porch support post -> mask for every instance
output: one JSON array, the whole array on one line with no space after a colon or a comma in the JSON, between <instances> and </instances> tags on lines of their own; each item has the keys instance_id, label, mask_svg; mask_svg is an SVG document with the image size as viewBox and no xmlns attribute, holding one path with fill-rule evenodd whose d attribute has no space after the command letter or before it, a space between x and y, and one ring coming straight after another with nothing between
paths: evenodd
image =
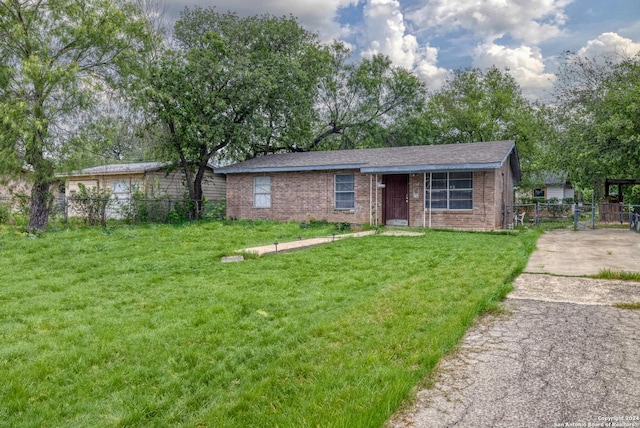
<instances>
[{"instance_id":1,"label":"porch support post","mask_svg":"<svg viewBox=\"0 0 640 428\"><path fill-rule=\"evenodd\" d=\"M375 174L375 193L376 211L375 226L377 227L379 223L379 211L378 196L379 192L378 183L378 174Z\"/></svg>"},{"instance_id":2,"label":"porch support post","mask_svg":"<svg viewBox=\"0 0 640 428\"><path fill-rule=\"evenodd\" d=\"M426 173L427 172L423 173L423 201L422 205L423 217L423 228L427 227L426 226L426 177Z\"/></svg>"},{"instance_id":3,"label":"porch support post","mask_svg":"<svg viewBox=\"0 0 640 428\"><path fill-rule=\"evenodd\" d=\"M372 207L373 201L373 193L372 195L373 189L373 176L374 175L370 174L370 195L369 202L370 226L373 225L373 205Z\"/></svg>"},{"instance_id":4,"label":"porch support post","mask_svg":"<svg viewBox=\"0 0 640 428\"><path fill-rule=\"evenodd\" d=\"M429 227L431 230L432 224L432 173L429 173L429 221Z\"/></svg>"}]
</instances>

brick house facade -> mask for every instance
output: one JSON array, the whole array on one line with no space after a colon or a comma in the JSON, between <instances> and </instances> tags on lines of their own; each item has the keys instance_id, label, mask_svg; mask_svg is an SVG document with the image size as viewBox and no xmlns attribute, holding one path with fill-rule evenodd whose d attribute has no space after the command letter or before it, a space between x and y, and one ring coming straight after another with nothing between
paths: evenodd
<instances>
[{"instance_id":1,"label":"brick house facade","mask_svg":"<svg viewBox=\"0 0 640 428\"><path fill-rule=\"evenodd\" d=\"M227 175L227 216L239 219L272 219L282 221L298 221L321 220L374 225L378 224L477 230L491 230L505 227L508 221L504 214L504 207L512 205L514 184L521 176L515 143L511 141L447 145L298 153L269 155L216 170Z\"/></svg>"}]
</instances>

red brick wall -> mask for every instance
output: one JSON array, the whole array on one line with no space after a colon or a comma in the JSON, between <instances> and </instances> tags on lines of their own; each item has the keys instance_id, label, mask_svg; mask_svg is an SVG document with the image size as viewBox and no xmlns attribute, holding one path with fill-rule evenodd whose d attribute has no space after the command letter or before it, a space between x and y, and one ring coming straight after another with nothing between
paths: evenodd
<instances>
[{"instance_id":1,"label":"red brick wall","mask_svg":"<svg viewBox=\"0 0 640 428\"><path fill-rule=\"evenodd\" d=\"M272 219L282 221L308 221L312 219L363 224L368 224L382 221L382 189L376 187L375 179L382 184L382 175L372 176L354 171L328 171L324 172L301 172L254 174L227 174L227 215L232 218L259 219ZM409 174L409 225L415 227L449 228L475 230L498 229L502 227L502 211L503 199L512 200L513 188L510 168L507 161L502 169L491 171L477 171L473 173L474 209L469 211L432 211L430 216L425 206L424 173ZM334 176L338 173L355 173L356 205L353 211L334 210ZM271 208L254 208L253 195L253 179L257 176L271 176ZM376 201L376 188L378 192Z\"/></svg>"},{"instance_id":2,"label":"red brick wall","mask_svg":"<svg viewBox=\"0 0 640 428\"><path fill-rule=\"evenodd\" d=\"M426 227L439 228L448 228L474 230L496 229L500 227L500 223L496 224L496 214L499 218L500 212L496 213L496 175L500 173L496 171L475 171L473 175L473 210L454 210L450 211L434 210L430 213L428 209L421 210L424 203L424 195L420 195L422 199L411 206L411 213L410 226L423 226L423 220ZM423 174L419 174L415 179L424 180ZM420 189L425 189L422 182ZM411 198L410 203L415 202Z\"/></svg>"},{"instance_id":3,"label":"red brick wall","mask_svg":"<svg viewBox=\"0 0 640 428\"><path fill-rule=\"evenodd\" d=\"M343 222L369 224L370 220L370 176L354 171L322 171L318 172L296 172L253 174L227 174L227 215L232 218L259 219L272 219L282 221L294 221L325 220L331 222ZM355 210L334 210L334 175L342 173L354 173L356 191L355 196ZM253 193L253 181L256 176L271 176L271 208L254 208Z\"/></svg>"}]
</instances>

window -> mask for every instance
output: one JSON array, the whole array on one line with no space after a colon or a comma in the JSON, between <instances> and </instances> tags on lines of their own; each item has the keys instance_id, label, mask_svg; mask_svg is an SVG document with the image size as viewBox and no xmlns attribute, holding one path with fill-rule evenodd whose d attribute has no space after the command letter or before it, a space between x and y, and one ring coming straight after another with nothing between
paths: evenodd
<instances>
[{"instance_id":1,"label":"window","mask_svg":"<svg viewBox=\"0 0 640 428\"><path fill-rule=\"evenodd\" d=\"M431 173L431 192L429 192L429 182L427 182L427 196L426 194L427 208L430 207L433 209L447 209L447 173ZM431 198L431 204L429 204L429 198Z\"/></svg>"},{"instance_id":2,"label":"window","mask_svg":"<svg viewBox=\"0 0 640 428\"><path fill-rule=\"evenodd\" d=\"M450 172L448 173L432 173L427 176L425 206L434 210L469 210L473 209L473 172Z\"/></svg>"},{"instance_id":3,"label":"window","mask_svg":"<svg viewBox=\"0 0 640 428\"><path fill-rule=\"evenodd\" d=\"M539 189L533 189L533 197L536 198L543 198L545 197L545 193L544 189L537 188Z\"/></svg>"},{"instance_id":4,"label":"window","mask_svg":"<svg viewBox=\"0 0 640 428\"><path fill-rule=\"evenodd\" d=\"M122 194L128 194L130 189L130 188L129 184L127 180L113 180L112 183L112 192L117 195Z\"/></svg>"},{"instance_id":5,"label":"window","mask_svg":"<svg viewBox=\"0 0 640 428\"><path fill-rule=\"evenodd\" d=\"M254 177L254 208L271 208L271 177L265 176L261 177Z\"/></svg>"},{"instance_id":6,"label":"window","mask_svg":"<svg viewBox=\"0 0 640 428\"><path fill-rule=\"evenodd\" d=\"M350 210L355 208L355 187L354 174L335 174L335 209L340 210Z\"/></svg>"}]
</instances>

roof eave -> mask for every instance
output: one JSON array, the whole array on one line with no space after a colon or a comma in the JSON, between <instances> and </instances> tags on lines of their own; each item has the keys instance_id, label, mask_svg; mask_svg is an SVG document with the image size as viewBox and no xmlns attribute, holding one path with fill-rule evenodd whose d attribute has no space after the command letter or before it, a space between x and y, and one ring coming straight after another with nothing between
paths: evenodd
<instances>
[{"instance_id":1,"label":"roof eave","mask_svg":"<svg viewBox=\"0 0 640 428\"><path fill-rule=\"evenodd\" d=\"M148 170L130 171L117 171L99 172L74 172L66 174L64 173L56 174L56 176L65 177L101 177L106 176L125 175L144 174L148 172L153 172L158 169L146 169Z\"/></svg>"},{"instance_id":2,"label":"roof eave","mask_svg":"<svg viewBox=\"0 0 640 428\"><path fill-rule=\"evenodd\" d=\"M218 173L226 174L245 173L262 173L285 172L301 172L319 171L352 169L361 169L362 165L361 163L357 164L348 164L326 165L300 166L273 167L243 168L235 168L231 167L227 168L221 168L214 170Z\"/></svg>"},{"instance_id":3,"label":"roof eave","mask_svg":"<svg viewBox=\"0 0 640 428\"><path fill-rule=\"evenodd\" d=\"M515 141L513 141L511 149L507 153L502 161L503 165L508 159L510 162L510 166L512 170L513 174L513 178L515 182L519 182L522 178L522 172L520 166L519 158L517 148Z\"/></svg>"},{"instance_id":4,"label":"roof eave","mask_svg":"<svg viewBox=\"0 0 640 428\"><path fill-rule=\"evenodd\" d=\"M491 170L496 169L501 167L501 163L466 163L462 164L445 164L423 165L397 166L391 166L369 167L361 168L361 172L365 173L380 174L409 173L441 172L450 171L468 171Z\"/></svg>"}]
</instances>

